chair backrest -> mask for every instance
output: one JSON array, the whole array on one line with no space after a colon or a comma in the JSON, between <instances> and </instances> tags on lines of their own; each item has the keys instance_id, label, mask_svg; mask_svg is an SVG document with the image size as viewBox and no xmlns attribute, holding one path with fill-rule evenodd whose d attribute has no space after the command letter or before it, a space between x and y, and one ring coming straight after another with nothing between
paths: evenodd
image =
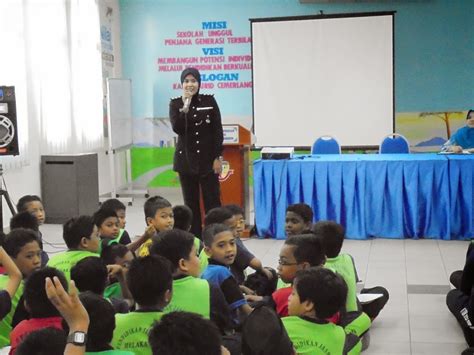
<instances>
[{"instance_id":1,"label":"chair backrest","mask_svg":"<svg viewBox=\"0 0 474 355\"><path fill-rule=\"evenodd\" d=\"M385 136L381 143L379 147L379 154L383 154L410 153L409 143L407 139L402 135L395 133Z\"/></svg>"},{"instance_id":2,"label":"chair backrest","mask_svg":"<svg viewBox=\"0 0 474 355\"><path fill-rule=\"evenodd\" d=\"M341 152L341 148L338 142L337 141L334 137L325 135L318 138L314 143L312 147L311 154L340 154Z\"/></svg>"}]
</instances>

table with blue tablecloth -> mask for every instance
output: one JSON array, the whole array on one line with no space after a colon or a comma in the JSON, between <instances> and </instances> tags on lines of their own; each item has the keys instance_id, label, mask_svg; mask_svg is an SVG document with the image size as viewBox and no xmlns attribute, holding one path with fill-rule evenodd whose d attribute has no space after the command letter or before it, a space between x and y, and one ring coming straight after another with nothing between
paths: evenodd
<instances>
[{"instance_id":1,"label":"table with blue tablecloth","mask_svg":"<svg viewBox=\"0 0 474 355\"><path fill-rule=\"evenodd\" d=\"M284 238L285 210L288 205L303 202L311 206L315 215L315 220L334 220L345 225L347 238L364 239L371 237L400 238L416 238L465 239L474 236L473 187L474 156L460 155L417 154L343 154L341 155L301 155L289 160L258 160L254 162L254 196L256 225L258 236L265 237Z\"/></svg>"}]
</instances>

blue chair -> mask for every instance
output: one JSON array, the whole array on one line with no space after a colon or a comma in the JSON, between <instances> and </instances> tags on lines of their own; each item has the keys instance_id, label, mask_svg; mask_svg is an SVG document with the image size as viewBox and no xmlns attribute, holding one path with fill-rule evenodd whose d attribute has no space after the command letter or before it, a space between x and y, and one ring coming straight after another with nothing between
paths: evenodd
<instances>
[{"instance_id":1,"label":"blue chair","mask_svg":"<svg viewBox=\"0 0 474 355\"><path fill-rule=\"evenodd\" d=\"M379 147L379 154L385 154L410 153L410 149L408 140L402 135L395 133L385 136Z\"/></svg>"},{"instance_id":2,"label":"blue chair","mask_svg":"<svg viewBox=\"0 0 474 355\"><path fill-rule=\"evenodd\" d=\"M326 135L318 138L314 143L312 147L311 154L341 154L341 148L339 144L335 138L331 136Z\"/></svg>"}]
</instances>

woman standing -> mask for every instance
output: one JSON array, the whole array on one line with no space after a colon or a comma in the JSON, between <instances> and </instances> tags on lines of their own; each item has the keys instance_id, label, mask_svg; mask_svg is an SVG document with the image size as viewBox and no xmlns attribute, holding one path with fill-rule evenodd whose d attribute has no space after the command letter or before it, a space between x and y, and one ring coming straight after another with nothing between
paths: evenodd
<instances>
[{"instance_id":1,"label":"woman standing","mask_svg":"<svg viewBox=\"0 0 474 355\"><path fill-rule=\"evenodd\" d=\"M199 71L194 68L186 68L181 74L181 82L183 89L183 96L172 99L170 103L170 118L173 130L178 135L178 139L174 159L173 169L178 172L185 204L193 211L193 219L191 232L200 238L202 226L199 198L201 189L206 213L210 209L221 206L220 195L220 189L218 177L222 170L222 152L223 134L220 111L216 101L213 96L199 93L201 78Z\"/></svg>"}]
</instances>

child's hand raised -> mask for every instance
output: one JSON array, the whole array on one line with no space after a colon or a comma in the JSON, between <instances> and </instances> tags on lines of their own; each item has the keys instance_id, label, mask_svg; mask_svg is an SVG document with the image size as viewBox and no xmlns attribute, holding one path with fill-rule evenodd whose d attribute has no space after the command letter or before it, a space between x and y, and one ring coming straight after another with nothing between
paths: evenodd
<instances>
[{"instance_id":1,"label":"child's hand raised","mask_svg":"<svg viewBox=\"0 0 474 355\"><path fill-rule=\"evenodd\" d=\"M125 275L125 270L121 265L115 264L110 264L112 265L107 265L108 277L111 278L123 278Z\"/></svg>"},{"instance_id":2,"label":"child's hand raised","mask_svg":"<svg viewBox=\"0 0 474 355\"><path fill-rule=\"evenodd\" d=\"M69 294L65 291L57 276L52 279L47 276L45 283L45 288L49 301L55 306L66 321L70 329L70 332L75 331L87 331L89 324L89 315L79 299L77 289L73 281L70 281Z\"/></svg>"}]
</instances>

